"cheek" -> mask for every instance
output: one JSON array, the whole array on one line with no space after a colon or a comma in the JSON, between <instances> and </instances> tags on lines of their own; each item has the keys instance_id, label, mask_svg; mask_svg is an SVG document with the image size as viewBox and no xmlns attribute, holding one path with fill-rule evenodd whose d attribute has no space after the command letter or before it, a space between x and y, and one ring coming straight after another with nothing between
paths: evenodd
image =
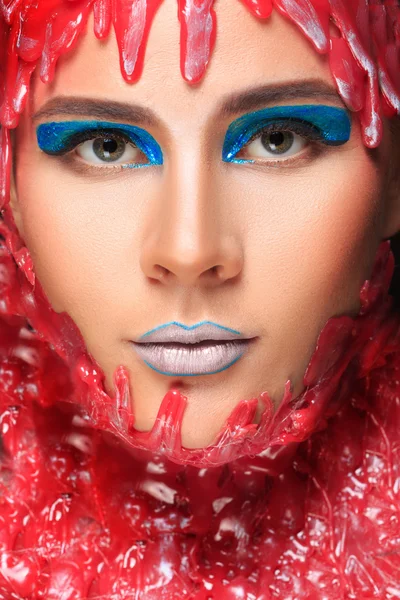
<instances>
[{"instance_id":1,"label":"cheek","mask_svg":"<svg viewBox=\"0 0 400 600\"><path fill-rule=\"evenodd\" d=\"M344 313L357 313L360 288L369 275L380 240L380 176L363 150L346 157L339 152L336 159L333 154L296 173L282 170L265 173L237 173L238 202L250 225L246 248L247 261L248 309L264 326L268 343L273 345L274 363L270 364L271 371L299 365L298 375L304 371L320 331L331 316ZM282 356L288 359L284 368L281 363ZM300 365L299 357L305 357Z\"/></svg>"},{"instance_id":2,"label":"cheek","mask_svg":"<svg viewBox=\"0 0 400 600\"><path fill-rule=\"evenodd\" d=\"M372 260L379 240L380 192L380 178L372 163L362 151L363 157L339 155L336 159L327 157L308 168L293 174L272 174L262 198L263 209L257 208L255 214L258 225L257 240L266 239L268 245L263 253L259 252L258 256L263 256L263 264L269 264L272 273L278 273L288 282L280 291L285 291L289 281L319 282L322 288L343 277L343 271L350 270L358 279L368 274L368 267ZM261 189L256 180L252 197L257 199L256 188ZM262 209L262 219L258 218Z\"/></svg>"},{"instance_id":3,"label":"cheek","mask_svg":"<svg viewBox=\"0 0 400 600\"><path fill-rule=\"evenodd\" d=\"M25 241L32 255L37 276L56 311L67 311L78 325L86 339L91 337L94 332L112 330L118 335L122 316L132 311L132 300L137 296L137 283L140 276L137 268L140 239L142 233L146 200L151 192L153 176L147 172L124 175L107 176L92 181L68 174L56 162L44 157L45 163L29 162L22 154L17 179L18 197Z\"/></svg>"}]
</instances>

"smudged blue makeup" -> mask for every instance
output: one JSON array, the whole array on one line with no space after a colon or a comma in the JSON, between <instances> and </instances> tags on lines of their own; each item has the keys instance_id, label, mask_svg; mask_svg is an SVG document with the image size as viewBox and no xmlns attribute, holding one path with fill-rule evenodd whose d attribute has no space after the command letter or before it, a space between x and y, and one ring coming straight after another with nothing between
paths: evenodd
<instances>
[{"instance_id":1,"label":"smudged blue makeup","mask_svg":"<svg viewBox=\"0 0 400 600\"><path fill-rule=\"evenodd\" d=\"M290 131L311 141L319 142L326 145L335 146L343 145L349 140L351 132L351 122L348 110L341 108L322 105L297 105L295 106L284 106L270 107L243 115L229 125L223 144L222 157L225 162L246 163L253 163L255 160L235 158L238 153L255 137L263 132Z\"/></svg>"},{"instance_id":2,"label":"smudged blue makeup","mask_svg":"<svg viewBox=\"0 0 400 600\"><path fill-rule=\"evenodd\" d=\"M38 146L44 152L50 155L61 156L69 152L85 141L92 140L97 137L118 136L127 143L132 143L142 152L146 155L149 161L148 163L130 163L124 164L118 163L118 166L125 168L133 168L163 164L163 156L161 148L152 135L142 128L132 125L90 120L68 121L44 123L38 126L36 130ZM112 162L104 162L104 164L112 165Z\"/></svg>"}]
</instances>

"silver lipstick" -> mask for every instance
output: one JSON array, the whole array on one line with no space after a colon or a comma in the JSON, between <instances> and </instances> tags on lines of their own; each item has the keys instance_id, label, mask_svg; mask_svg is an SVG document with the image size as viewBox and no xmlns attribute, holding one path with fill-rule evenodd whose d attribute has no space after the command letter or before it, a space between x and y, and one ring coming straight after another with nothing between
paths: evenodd
<instances>
[{"instance_id":1,"label":"silver lipstick","mask_svg":"<svg viewBox=\"0 0 400 600\"><path fill-rule=\"evenodd\" d=\"M215 374L228 368L237 362L243 355L252 340L244 337L239 331L209 321L205 321L190 326L174 321L155 328L145 333L136 341L132 342L135 350L148 366L159 373L172 376L191 376Z\"/></svg>"}]
</instances>

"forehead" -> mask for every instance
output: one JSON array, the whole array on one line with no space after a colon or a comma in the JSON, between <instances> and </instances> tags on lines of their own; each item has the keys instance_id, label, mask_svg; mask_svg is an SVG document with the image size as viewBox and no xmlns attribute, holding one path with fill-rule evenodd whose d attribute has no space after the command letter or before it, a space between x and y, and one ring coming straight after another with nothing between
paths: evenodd
<instances>
[{"instance_id":1,"label":"forehead","mask_svg":"<svg viewBox=\"0 0 400 600\"><path fill-rule=\"evenodd\" d=\"M197 120L206 118L221 98L229 93L242 91L251 87L319 79L334 87L327 58L318 54L310 43L296 27L275 11L268 20L262 21L253 17L241 3L228 1L216 3L215 8L217 15L217 34L215 47L204 78L198 84L190 85L183 78L180 71L180 29L176 7L176 0L164 0L156 14L147 42L143 73L137 83L129 84L123 80L120 70L117 44L113 33L104 41L97 40L92 32L94 23L89 19L87 32L73 51L60 59L53 84L43 84L36 77L30 104L34 112L53 97L63 95L106 99L146 104L165 119L193 115Z\"/></svg>"}]
</instances>

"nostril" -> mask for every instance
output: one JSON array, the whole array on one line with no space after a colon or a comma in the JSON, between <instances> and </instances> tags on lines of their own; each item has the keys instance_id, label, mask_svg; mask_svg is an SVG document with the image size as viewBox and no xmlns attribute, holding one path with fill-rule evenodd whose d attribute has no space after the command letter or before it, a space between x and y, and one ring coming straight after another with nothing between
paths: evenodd
<instances>
[{"instance_id":1,"label":"nostril","mask_svg":"<svg viewBox=\"0 0 400 600\"><path fill-rule=\"evenodd\" d=\"M165 280L169 272L168 269L167 269L160 265L156 264L153 269L154 274L154 278L155 278L161 281Z\"/></svg>"},{"instance_id":2,"label":"nostril","mask_svg":"<svg viewBox=\"0 0 400 600\"><path fill-rule=\"evenodd\" d=\"M222 282L225 278L225 272L226 270L223 265L214 265L209 271L209 272L213 279L217 282Z\"/></svg>"}]
</instances>

